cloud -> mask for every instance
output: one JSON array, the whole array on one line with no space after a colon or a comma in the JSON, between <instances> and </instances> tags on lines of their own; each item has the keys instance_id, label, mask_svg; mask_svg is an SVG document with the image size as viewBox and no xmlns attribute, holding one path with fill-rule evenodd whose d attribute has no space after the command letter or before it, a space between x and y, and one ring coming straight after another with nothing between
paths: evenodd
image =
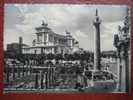
<instances>
[{"instance_id":1,"label":"cloud","mask_svg":"<svg viewBox=\"0 0 133 100\"><path fill-rule=\"evenodd\" d=\"M23 20L24 20L24 16L22 15L21 14L19 10L18 11L17 7L13 7L9 5L10 6L5 6L4 20L4 27L7 28L15 28L15 25L18 24L22 24Z\"/></svg>"},{"instance_id":2,"label":"cloud","mask_svg":"<svg viewBox=\"0 0 133 100\"><path fill-rule=\"evenodd\" d=\"M4 42L5 47L7 43L15 42L18 38L18 36L23 36L24 40L25 43L31 45L32 39L36 38L35 33L35 27L37 27L41 25L41 21L44 20L47 22L49 27L56 33L64 35L66 30L70 31L71 33L79 42L80 47L84 48L88 50L93 50L94 48L94 41L95 29L93 25L93 21L95 18L95 11L97 7L99 14L99 15L102 21L101 26L101 39L102 49L104 50L108 50L112 49L113 34L117 32L117 28L119 24L122 25L125 16L125 12L126 6L112 5L78 5L58 4L10 4L6 4L5 6L4 29L4 37L5 41ZM13 37L8 40L8 36L11 32Z\"/></svg>"},{"instance_id":3,"label":"cloud","mask_svg":"<svg viewBox=\"0 0 133 100\"><path fill-rule=\"evenodd\" d=\"M78 29L75 33L77 37L83 38L87 38L87 35L82 32L79 30Z\"/></svg>"}]
</instances>

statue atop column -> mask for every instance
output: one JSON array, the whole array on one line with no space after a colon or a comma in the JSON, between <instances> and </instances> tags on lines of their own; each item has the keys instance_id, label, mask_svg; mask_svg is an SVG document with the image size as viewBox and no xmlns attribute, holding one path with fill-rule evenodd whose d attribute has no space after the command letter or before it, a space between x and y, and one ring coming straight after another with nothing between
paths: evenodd
<instances>
[{"instance_id":1,"label":"statue atop column","mask_svg":"<svg viewBox=\"0 0 133 100\"><path fill-rule=\"evenodd\" d=\"M42 26L47 26L49 25L45 22L44 21L43 19L42 22Z\"/></svg>"}]
</instances>

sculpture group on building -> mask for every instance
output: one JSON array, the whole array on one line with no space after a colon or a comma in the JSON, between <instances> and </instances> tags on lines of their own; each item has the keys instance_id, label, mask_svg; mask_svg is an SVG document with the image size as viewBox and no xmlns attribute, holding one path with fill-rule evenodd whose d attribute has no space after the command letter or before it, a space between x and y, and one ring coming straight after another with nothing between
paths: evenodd
<instances>
[{"instance_id":1,"label":"sculpture group on building","mask_svg":"<svg viewBox=\"0 0 133 100\"><path fill-rule=\"evenodd\" d=\"M36 30L36 39L34 39L32 43L34 45L27 47L22 47L23 50L22 50L24 54L36 54L51 53L55 54L58 53L63 53L61 54L67 53L71 53L79 48L78 41L73 38L71 33L67 31L66 30L66 34L64 35L58 34L52 31L53 30L49 28L47 22L46 24L43 20L41 26L35 28Z\"/></svg>"}]
</instances>

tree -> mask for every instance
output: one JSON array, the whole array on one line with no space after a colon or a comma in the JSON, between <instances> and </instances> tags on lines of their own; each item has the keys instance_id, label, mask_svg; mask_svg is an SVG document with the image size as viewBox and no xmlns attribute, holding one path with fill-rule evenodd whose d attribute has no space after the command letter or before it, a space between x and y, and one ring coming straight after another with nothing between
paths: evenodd
<instances>
[{"instance_id":1,"label":"tree","mask_svg":"<svg viewBox=\"0 0 133 100\"><path fill-rule=\"evenodd\" d=\"M64 53L64 59L68 61L72 58L70 57L71 55L66 53L65 55Z\"/></svg>"},{"instance_id":2,"label":"tree","mask_svg":"<svg viewBox=\"0 0 133 100\"><path fill-rule=\"evenodd\" d=\"M80 54L76 52L73 54L73 59L76 60L80 60Z\"/></svg>"},{"instance_id":3,"label":"tree","mask_svg":"<svg viewBox=\"0 0 133 100\"><path fill-rule=\"evenodd\" d=\"M55 56L54 54L50 53L46 55L47 59L49 60L53 60Z\"/></svg>"},{"instance_id":4,"label":"tree","mask_svg":"<svg viewBox=\"0 0 133 100\"><path fill-rule=\"evenodd\" d=\"M59 60L63 60L63 55L61 54L57 54L55 55L55 59L58 63Z\"/></svg>"},{"instance_id":5,"label":"tree","mask_svg":"<svg viewBox=\"0 0 133 100\"><path fill-rule=\"evenodd\" d=\"M81 54L80 55L80 59L82 65L84 61L88 62L90 59L90 53L85 51Z\"/></svg>"}]
</instances>

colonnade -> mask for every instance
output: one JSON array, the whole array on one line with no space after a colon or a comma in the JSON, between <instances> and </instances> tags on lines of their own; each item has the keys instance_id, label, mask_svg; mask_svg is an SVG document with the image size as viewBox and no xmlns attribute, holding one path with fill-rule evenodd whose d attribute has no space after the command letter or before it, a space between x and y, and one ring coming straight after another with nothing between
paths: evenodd
<instances>
[{"instance_id":1,"label":"colonnade","mask_svg":"<svg viewBox=\"0 0 133 100\"><path fill-rule=\"evenodd\" d=\"M46 88L46 89L48 88L52 88L54 85L54 72L55 68L53 67L41 67L41 69L37 68L40 66L34 66L34 67L23 65L25 66L20 65L16 65L8 66L10 65L5 65L4 73L5 77L4 75L5 79L5 83L10 86L11 84L14 85L16 81L17 82L18 81L19 83L19 79L21 82L22 80L24 84L25 81L29 81L27 80L23 80L26 79L28 78L26 77L33 78L29 80L33 80L34 86L32 86L36 89L40 89L39 88L43 89Z\"/></svg>"}]
</instances>

